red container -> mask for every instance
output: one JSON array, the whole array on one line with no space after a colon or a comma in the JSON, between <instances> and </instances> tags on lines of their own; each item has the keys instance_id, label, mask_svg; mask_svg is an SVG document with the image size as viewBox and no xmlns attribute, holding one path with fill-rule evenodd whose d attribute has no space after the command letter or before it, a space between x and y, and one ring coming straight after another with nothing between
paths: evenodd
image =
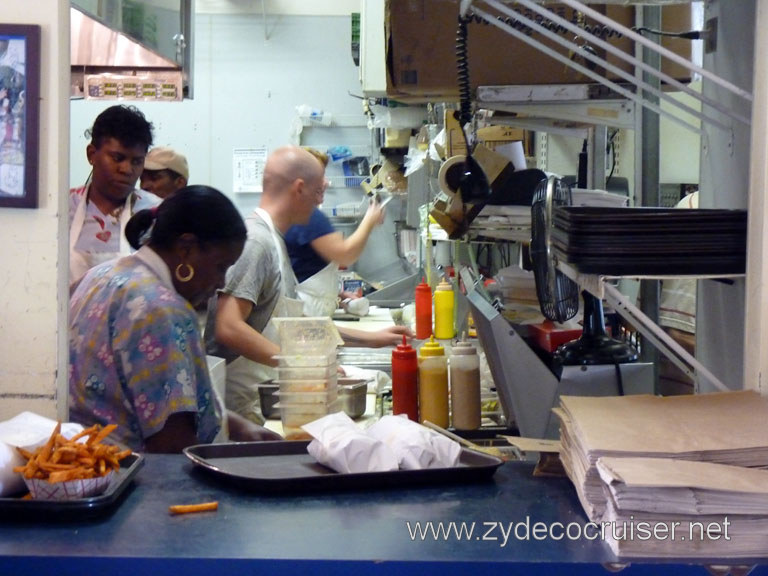
<instances>
[{"instance_id":1,"label":"red container","mask_svg":"<svg viewBox=\"0 0 768 576\"><path fill-rule=\"evenodd\" d=\"M582 329L571 329L567 330L555 328L555 324L547 320L539 324L531 324L527 326L529 334L532 340L540 348L548 352L552 353L562 344L580 338L582 334Z\"/></svg>"},{"instance_id":2,"label":"red container","mask_svg":"<svg viewBox=\"0 0 768 576\"><path fill-rule=\"evenodd\" d=\"M397 346L392 353L392 389L393 415L406 414L411 421L418 422L418 362L416 350L407 344L404 334L402 344Z\"/></svg>"},{"instance_id":3,"label":"red container","mask_svg":"<svg viewBox=\"0 0 768 576\"><path fill-rule=\"evenodd\" d=\"M428 339L432 334L432 293L428 284L422 278L422 282L415 287L415 338L422 340Z\"/></svg>"}]
</instances>

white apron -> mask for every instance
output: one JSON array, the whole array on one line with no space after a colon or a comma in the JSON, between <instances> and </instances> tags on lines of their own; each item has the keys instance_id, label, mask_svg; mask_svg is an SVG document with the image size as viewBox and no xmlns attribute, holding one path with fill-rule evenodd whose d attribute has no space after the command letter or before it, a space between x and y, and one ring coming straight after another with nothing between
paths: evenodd
<instances>
[{"instance_id":1,"label":"white apron","mask_svg":"<svg viewBox=\"0 0 768 576\"><path fill-rule=\"evenodd\" d=\"M297 294L304 304L303 315L309 317L331 317L337 308L339 287L338 278L338 264L331 262L318 272L297 285Z\"/></svg>"},{"instance_id":2,"label":"white apron","mask_svg":"<svg viewBox=\"0 0 768 576\"><path fill-rule=\"evenodd\" d=\"M124 234L126 225L131 216L132 209L122 209L119 221L120 225L119 252L105 252L89 253L77 251L75 247L81 233L85 220L90 184L85 192L82 200L77 207L70 225L69 247L70 261L70 271L69 282L70 288L85 275L88 270L97 265L115 258L131 254L132 249ZM133 201L133 192L126 200L128 208Z\"/></svg>"},{"instance_id":3,"label":"white apron","mask_svg":"<svg viewBox=\"0 0 768 576\"><path fill-rule=\"evenodd\" d=\"M260 412L258 390L259 384L274 380L277 374L275 368L255 362L247 358L240 356L226 366L226 406L253 421L263 424L263 417ZM276 230L269 214L261 208L255 208L256 213L268 224L277 251L279 265L282 276L280 295L270 318L261 334L279 346L279 339L276 327L272 319L282 317L293 318L302 316L303 301L287 296L286 279L292 278L295 285L295 278L282 240Z\"/></svg>"}]
</instances>

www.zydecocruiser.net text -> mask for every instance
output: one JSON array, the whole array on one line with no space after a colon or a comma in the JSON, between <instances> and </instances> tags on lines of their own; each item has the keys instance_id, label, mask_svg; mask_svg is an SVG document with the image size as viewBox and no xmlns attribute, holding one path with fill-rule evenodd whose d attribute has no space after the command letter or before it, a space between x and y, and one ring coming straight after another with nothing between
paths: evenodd
<instances>
[{"instance_id":1,"label":"www.zydecocruiser.net text","mask_svg":"<svg viewBox=\"0 0 768 576\"><path fill-rule=\"evenodd\" d=\"M671 540L688 541L723 540L730 541L729 528L730 522L726 516L721 522L653 522L637 520L630 516L629 521L613 522L590 522L582 524L577 522L566 523L533 521L527 516L523 520L515 522L490 521L484 522L405 522L408 536L413 541L474 541L497 542L500 547L505 548L510 541L574 540L606 540L610 538L621 541Z\"/></svg>"}]
</instances>

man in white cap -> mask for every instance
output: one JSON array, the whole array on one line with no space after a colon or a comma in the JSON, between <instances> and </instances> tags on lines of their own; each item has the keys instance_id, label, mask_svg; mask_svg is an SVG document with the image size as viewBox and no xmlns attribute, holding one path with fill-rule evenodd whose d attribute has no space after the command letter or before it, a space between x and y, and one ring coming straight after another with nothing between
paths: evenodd
<instances>
[{"instance_id":1,"label":"man in white cap","mask_svg":"<svg viewBox=\"0 0 768 576\"><path fill-rule=\"evenodd\" d=\"M156 147L151 149L145 158L144 169L140 177L141 189L152 193L161 198L165 198L180 189L186 186L189 178L189 169L186 157L169 147Z\"/></svg>"}]
</instances>

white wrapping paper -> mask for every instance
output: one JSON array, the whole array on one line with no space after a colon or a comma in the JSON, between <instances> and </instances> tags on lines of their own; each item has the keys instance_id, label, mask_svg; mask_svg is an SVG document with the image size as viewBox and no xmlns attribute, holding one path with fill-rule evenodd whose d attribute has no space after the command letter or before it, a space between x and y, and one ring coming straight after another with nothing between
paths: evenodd
<instances>
[{"instance_id":1,"label":"white wrapping paper","mask_svg":"<svg viewBox=\"0 0 768 576\"><path fill-rule=\"evenodd\" d=\"M364 432L343 411L325 416L302 426L302 429L313 437L306 450L320 463L338 472L349 473L392 471L398 469L398 460L389 447Z\"/></svg>"},{"instance_id":2,"label":"white wrapping paper","mask_svg":"<svg viewBox=\"0 0 768 576\"><path fill-rule=\"evenodd\" d=\"M392 416L388 414L369 427L366 431L368 435L381 441L392 449L397 457L399 469L412 470L431 468L447 468L454 467L458 464L461 452L461 446L456 442L408 419L405 415Z\"/></svg>"}]
</instances>

